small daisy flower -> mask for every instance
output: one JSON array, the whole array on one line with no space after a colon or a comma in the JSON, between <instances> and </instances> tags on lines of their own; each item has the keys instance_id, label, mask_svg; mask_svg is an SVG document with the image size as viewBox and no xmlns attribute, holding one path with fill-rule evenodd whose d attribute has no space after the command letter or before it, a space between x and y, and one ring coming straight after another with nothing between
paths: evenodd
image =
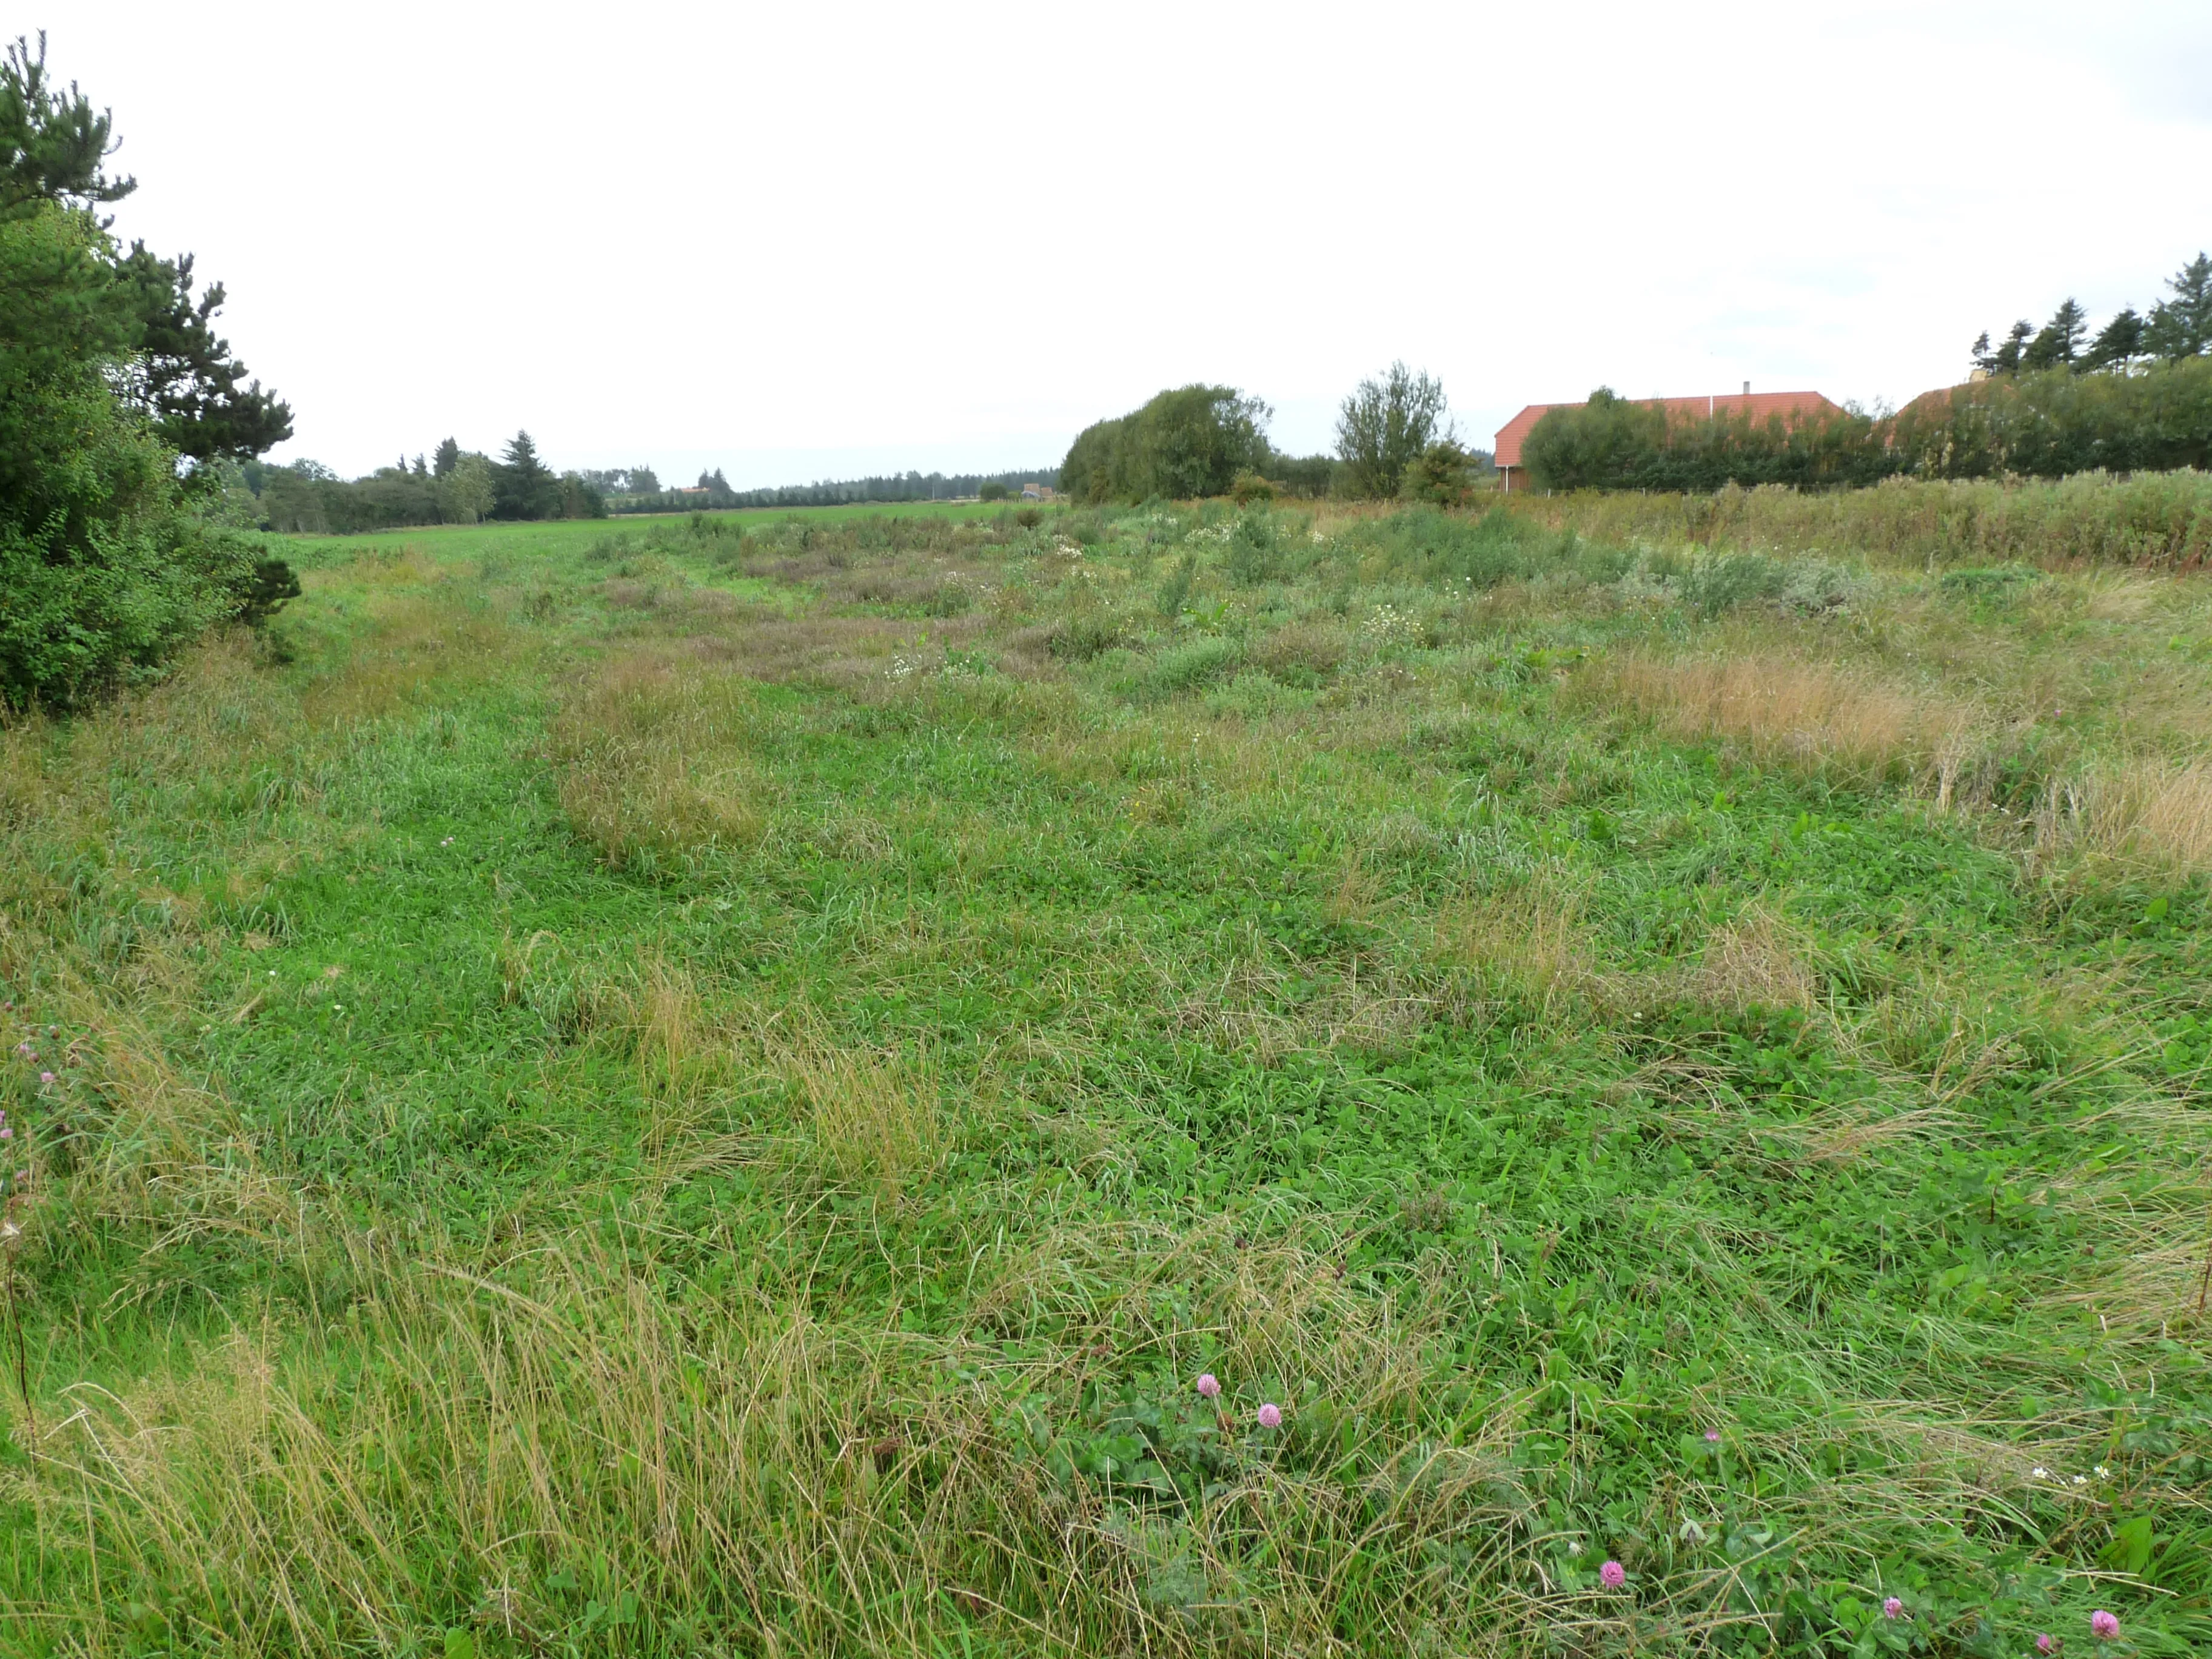
<instances>
[{"instance_id":1,"label":"small daisy flower","mask_svg":"<svg viewBox=\"0 0 2212 1659\"><path fill-rule=\"evenodd\" d=\"M2046 1480L2050 1478L2050 1471L2043 1467L2038 1466L2032 1468L2031 1473L2033 1478L2038 1480Z\"/></svg>"}]
</instances>

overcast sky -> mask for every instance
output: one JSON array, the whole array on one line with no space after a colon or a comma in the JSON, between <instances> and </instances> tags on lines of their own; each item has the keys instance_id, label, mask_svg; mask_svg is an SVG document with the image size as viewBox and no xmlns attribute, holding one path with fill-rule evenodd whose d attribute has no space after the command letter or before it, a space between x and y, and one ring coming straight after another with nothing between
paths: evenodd
<instances>
[{"instance_id":1,"label":"overcast sky","mask_svg":"<svg viewBox=\"0 0 2212 1659\"><path fill-rule=\"evenodd\" d=\"M1279 447L1326 449L1340 396L1396 357L1441 377L1464 434L1481 442L1523 403L1577 398L1601 382L1631 396L1799 387L1893 404L1962 377L1972 338L2077 296L2100 321L2212 244L2212 4L2195 3L1504 4L684 5L223 4L64 0L21 26L49 30L51 67L112 110L139 191L118 208L118 232L198 259L230 290L225 329L248 365L294 403L298 434L278 458L314 457L351 476L453 435L489 451L526 426L556 466L654 465L667 478L719 465L741 487L899 469L998 470L1056 462L1076 430L1173 384L1225 381L1269 400Z\"/></svg>"}]
</instances>

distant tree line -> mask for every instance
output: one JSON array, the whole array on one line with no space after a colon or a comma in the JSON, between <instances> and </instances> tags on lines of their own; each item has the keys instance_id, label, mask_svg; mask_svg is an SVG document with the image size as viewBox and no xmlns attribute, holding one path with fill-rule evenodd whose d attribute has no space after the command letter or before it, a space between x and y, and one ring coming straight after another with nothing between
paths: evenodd
<instances>
[{"instance_id":1,"label":"distant tree line","mask_svg":"<svg viewBox=\"0 0 2212 1659\"><path fill-rule=\"evenodd\" d=\"M605 517L606 497L588 475L574 471L556 474L544 465L527 431L521 431L510 441L499 459L461 449L453 437L442 441L429 461L419 454L349 482L311 459L279 466L254 462L240 468L240 480L252 499L248 514L264 528L284 532L343 534L410 526L476 523L486 520L530 520Z\"/></svg>"},{"instance_id":2,"label":"distant tree line","mask_svg":"<svg viewBox=\"0 0 2212 1659\"><path fill-rule=\"evenodd\" d=\"M1096 422L1078 435L1059 471L1070 495L1087 502L1217 496L1333 495L1366 499L1407 497L1446 502L1462 501L1491 470L1489 453L1463 448L1448 419L1443 388L1434 378L1395 362L1383 374L1362 382L1340 405L1335 454L1295 457L1273 450L1265 429L1273 411L1264 401L1231 387L1198 384L1163 392L1128 415Z\"/></svg>"},{"instance_id":3,"label":"distant tree line","mask_svg":"<svg viewBox=\"0 0 2212 1659\"><path fill-rule=\"evenodd\" d=\"M702 508L750 508L828 506L876 501L908 502L985 496L994 489L1017 495L1024 484L1039 483L1059 488L1060 468L1046 467L994 474L908 473L746 490L732 489L720 469L701 474L696 488L663 491L650 468L633 468L626 473L585 474L586 479L623 477L634 487L629 493L613 493L609 506L616 513L649 513Z\"/></svg>"}]
</instances>

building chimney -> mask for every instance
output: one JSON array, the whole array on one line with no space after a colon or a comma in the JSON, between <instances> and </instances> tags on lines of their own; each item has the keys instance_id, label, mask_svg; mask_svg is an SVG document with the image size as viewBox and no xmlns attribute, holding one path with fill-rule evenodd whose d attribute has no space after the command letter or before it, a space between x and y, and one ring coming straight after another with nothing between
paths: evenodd
<instances>
[{"instance_id":1,"label":"building chimney","mask_svg":"<svg viewBox=\"0 0 2212 1659\"><path fill-rule=\"evenodd\" d=\"M1743 384L1743 395L1747 398L1751 392L1751 383L1747 379Z\"/></svg>"}]
</instances>

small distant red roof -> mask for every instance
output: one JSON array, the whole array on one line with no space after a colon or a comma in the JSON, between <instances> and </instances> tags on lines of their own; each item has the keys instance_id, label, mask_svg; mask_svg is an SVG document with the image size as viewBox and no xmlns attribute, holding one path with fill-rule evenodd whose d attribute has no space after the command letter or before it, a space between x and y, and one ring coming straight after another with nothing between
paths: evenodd
<instances>
[{"instance_id":1,"label":"small distant red roof","mask_svg":"<svg viewBox=\"0 0 2212 1659\"><path fill-rule=\"evenodd\" d=\"M1816 391L1798 391L1748 394L1738 393L1633 400L1643 404L1663 407L1669 414L1705 418L1725 412L1763 420L1771 415L1788 418L1838 410L1837 405ZM1528 435L1545 414L1556 408L1583 407L1581 401L1571 404L1528 404L1497 432L1494 446L1494 463L1501 470L1522 465L1522 447Z\"/></svg>"}]
</instances>

